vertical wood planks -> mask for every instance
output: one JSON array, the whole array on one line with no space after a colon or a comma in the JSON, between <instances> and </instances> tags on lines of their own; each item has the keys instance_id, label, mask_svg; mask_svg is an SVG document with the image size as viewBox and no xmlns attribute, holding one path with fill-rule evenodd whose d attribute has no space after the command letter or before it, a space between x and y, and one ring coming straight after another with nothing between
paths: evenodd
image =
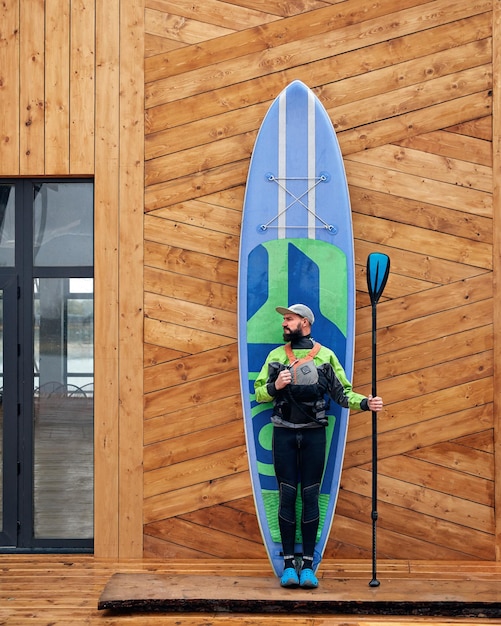
<instances>
[{"instance_id":1,"label":"vertical wood planks","mask_svg":"<svg viewBox=\"0 0 501 626\"><path fill-rule=\"evenodd\" d=\"M95 137L96 141L95 164L95 288L96 295L95 312L95 539L95 554L104 557L118 556L119 542L118 498L119 482L119 339L118 332L119 269L118 262L119 238L119 63L119 0L96 0L96 102Z\"/></svg>"},{"instance_id":2,"label":"vertical wood planks","mask_svg":"<svg viewBox=\"0 0 501 626\"><path fill-rule=\"evenodd\" d=\"M119 306L120 368L119 372L120 388L119 474L121 478L119 488L119 554L129 558L141 558L143 553L142 529L143 475L143 376L143 235L144 177L144 77L143 66L144 44L144 6L142 0L122 0L120 24L120 79L120 171L119 186L120 208L120 238L119 259L121 271L119 281L120 299Z\"/></svg>"},{"instance_id":3,"label":"vertical wood planks","mask_svg":"<svg viewBox=\"0 0 501 626\"><path fill-rule=\"evenodd\" d=\"M21 175L39 174L44 171L45 147L45 100L44 87L45 53L44 35L45 31L44 0L34 0L30 3L20 2L20 90L19 103L20 115L19 138L20 145L19 168Z\"/></svg>"},{"instance_id":4,"label":"vertical wood planks","mask_svg":"<svg viewBox=\"0 0 501 626\"><path fill-rule=\"evenodd\" d=\"M96 137L95 160L95 259L96 302L95 375L96 379L95 436L96 503L95 508L95 555L139 559L142 555L142 509L143 475L142 463L143 397L142 367L143 327L143 172L144 168L143 91L143 16L144 8L142 0L97 0L96 5Z\"/></svg>"},{"instance_id":5,"label":"vertical wood planks","mask_svg":"<svg viewBox=\"0 0 501 626\"><path fill-rule=\"evenodd\" d=\"M76 3L69 0L32 0L28 2L9 0L4 5L1 28L3 33L0 48L0 103L2 111L0 133L2 144L0 174L5 175L92 175L94 166L94 95L95 83L94 0L82 0Z\"/></svg>"},{"instance_id":6,"label":"vertical wood planks","mask_svg":"<svg viewBox=\"0 0 501 626\"><path fill-rule=\"evenodd\" d=\"M142 439L143 399L142 395L143 299L142 281L143 263L143 106L144 2L140 0L7 0L0 6L0 148L0 176L95 176L95 553L104 556L142 556Z\"/></svg>"},{"instance_id":7,"label":"vertical wood planks","mask_svg":"<svg viewBox=\"0 0 501 626\"><path fill-rule=\"evenodd\" d=\"M18 0L5 0L0 6L0 139L0 171L17 174L19 167L19 108L11 105L18 102L19 80L18 68L19 62L19 17Z\"/></svg>"},{"instance_id":8,"label":"vertical wood planks","mask_svg":"<svg viewBox=\"0 0 501 626\"><path fill-rule=\"evenodd\" d=\"M71 2L71 18L70 31L71 41L69 106L70 118L69 139L70 173L78 175L93 173L94 157L94 97L95 79L94 74L95 52L94 27L95 17L95 0L80 0Z\"/></svg>"},{"instance_id":9,"label":"vertical wood planks","mask_svg":"<svg viewBox=\"0 0 501 626\"><path fill-rule=\"evenodd\" d=\"M70 173L69 156L69 135L70 59L70 0L45 0L45 31L46 35L45 46L45 129L46 133L45 174L62 175Z\"/></svg>"}]
</instances>

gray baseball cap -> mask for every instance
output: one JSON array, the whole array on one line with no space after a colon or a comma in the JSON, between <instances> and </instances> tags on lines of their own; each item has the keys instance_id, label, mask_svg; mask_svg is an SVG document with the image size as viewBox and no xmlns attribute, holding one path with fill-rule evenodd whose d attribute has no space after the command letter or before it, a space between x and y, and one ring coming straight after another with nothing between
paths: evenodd
<instances>
[{"instance_id":1,"label":"gray baseball cap","mask_svg":"<svg viewBox=\"0 0 501 626\"><path fill-rule=\"evenodd\" d=\"M312 325L314 322L314 315L311 309L307 306L303 304L294 304L288 307L276 307L277 312L282 315L289 313L295 314L307 319Z\"/></svg>"}]
</instances>

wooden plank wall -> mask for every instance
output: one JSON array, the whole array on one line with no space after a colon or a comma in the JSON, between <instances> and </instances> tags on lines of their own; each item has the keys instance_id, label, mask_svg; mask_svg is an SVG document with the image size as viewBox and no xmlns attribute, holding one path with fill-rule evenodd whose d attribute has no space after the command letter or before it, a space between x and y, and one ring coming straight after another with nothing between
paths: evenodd
<instances>
[{"instance_id":1,"label":"wooden plank wall","mask_svg":"<svg viewBox=\"0 0 501 626\"><path fill-rule=\"evenodd\" d=\"M94 177L95 187L95 554L104 557L137 557L142 555L142 407L143 397L141 376L143 339L143 251L144 141L144 2L138 0L5 0L0 7L0 177L65 176Z\"/></svg>"},{"instance_id":2,"label":"wooden plank wall","mask_svg":"<svg viewBox=\"0 0 501 626\"><path fill-rule=\"evenodd\" d=\"M258 127L272 99L293 79L300 79L315 90L333 120L345 158L353 209L357 278L357 332L354 386L365 394L370 391L371 319L364 272L368 253L378 250L389 254L393 269L378 312L379 390L387 402L379 421L379 495L378 552L383 558L496 560L494 376L493 248L492 73L493 0L341 0L237 0L227 1L146 0L145 5L145 203L144 552L145 556L261 558L263 551L253 507L244 443L237 366L236 283L240 217L249 157ZM327 555L332 558L371 558L371 437L370 414L352 414L341 491Z\"/></svg>"},{"instance_id":3,"label":"wooden plank wall","mask_svg":"<svg viewBox=\"0 0 501 626\"><path fill-rule=\"evenodd\" d=\"M258 127L271 101L286 84L297 77L315 89L334 121L344 155L352 198L357 260L357 348L354 384L367 393L370 379L370 313L363 274L367 253L378 249L391 255L392 272L379 313L380 389L388 404L380 420L380 513L378 543L382 558L494 559L497 551L495 507L496 413L493 409L496 372L493 294L499 277L493 262L493 199L492 70L493 0L383 0L369 5L361 0L237 1L131 0L5 0L0 8L0 176L95 176L96 190L96 552L99 556L264 557L250 491L240 406L236 343L236 281L240 215L250 153ZM370 556L370 426L367 414L352 414L338 514L326 556L364 559ZM143 247L144 251L144 414L142 405ZM143 91L146 100L145 177L143 182Z\"/></svg>"}]
</instances>

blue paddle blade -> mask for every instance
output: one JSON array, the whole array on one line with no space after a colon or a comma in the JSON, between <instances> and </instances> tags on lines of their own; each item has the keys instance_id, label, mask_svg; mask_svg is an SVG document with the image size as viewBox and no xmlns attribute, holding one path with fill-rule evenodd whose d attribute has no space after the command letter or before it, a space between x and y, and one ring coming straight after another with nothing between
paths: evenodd
<instances>
[{"instance_id":1,"label":"blue paddle blade","mask_svg":"<svg viewBox=\"0 0 501 626\"><path fill-rule=\"evenodd\" d=\"M368 289L372 305L376 305L385 288L389 273L390 267L390 259L386 254L380 253L372 253L368 255L367 264L367 279Z\"/></svg>"}]
</instances>

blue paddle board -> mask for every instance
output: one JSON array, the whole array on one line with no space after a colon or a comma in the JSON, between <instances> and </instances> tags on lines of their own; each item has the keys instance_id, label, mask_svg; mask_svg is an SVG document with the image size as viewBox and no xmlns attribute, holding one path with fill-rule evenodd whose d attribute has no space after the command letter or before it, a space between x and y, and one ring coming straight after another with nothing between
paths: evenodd
<instances>
[{"instance_id":1,"label":"blue paddle board","mask_svg":"<svg viewBox=\"0 0 501 626\"><path fill-rule=\"evenodd\" d=\"M282 319L274 307L302 303L307 304L315 314L312 336L321 344L333 349L351 380L353 370L355 293L353 238L350 201L342 157L333 126L324 107L312 91L300 81L294 81L283 90L272 104L261 125L252 154L244 201L239 261L238 308L238 334L240 378L247 448L252 485L258 519L265 546L276 575L281 576L283 569L283 557L278 522L278 489L272 461L272 405L255 403L254 382L270 350L283 343L281 323ZM314 568L318 567L326 545L333 519L339 487L348 427L348 411L331 402L327 432L328 449L320 496L321 517L317 540ZM298 524L296 552L301 553L300 523ZM297 506L299 520L302 501L298 499Z\"/></svg>"}]
</instances>

